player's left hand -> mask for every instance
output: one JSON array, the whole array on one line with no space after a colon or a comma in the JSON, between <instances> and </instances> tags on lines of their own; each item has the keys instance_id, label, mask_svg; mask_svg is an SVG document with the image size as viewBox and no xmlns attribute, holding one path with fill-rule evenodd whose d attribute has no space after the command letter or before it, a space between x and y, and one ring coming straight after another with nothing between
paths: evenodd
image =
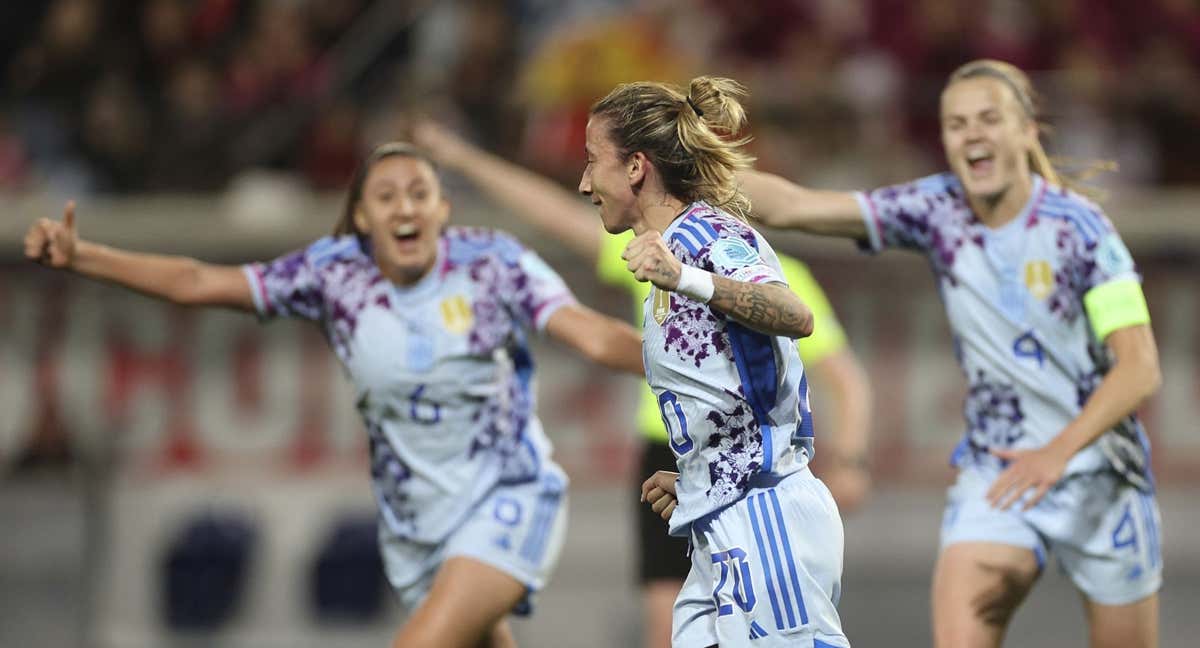
<instances>
[{"instance_id":1,"label":"player's left hand","mask_svg":"<svg viewBox=\"0 0 1200 648\"><path fill-rule=\"evenodd\" d=\"M1000 449L990 449L991 454L1011 464L998 476L987 493L987 498L994 508L1004 510L1018 502L1025 493L1032 489L1034 493L1026 499L1022 510L1028 510L1037 504L1049 489L1057 483L1065 471L1069 456L1062 456L1052 445L1030 450Z\"/></svg>"},{"instance_id":2,"label":"player's left hand","mask_svg":"<svg viewBox=\"0 0 1200 648\"><path fill-rule=\"evenodd\" d=\"M678 473L667 471L657 471L642 484L641 501L649 503L653 511L659 514L664 520L668 520L678 504L675 496Z\"/></svg>"},{"instance_id":3,"label":"player's left hand","mask_svg":"<svg viewBox=\"0 0 1200 648\"><path fill-rule=\"evenodd\" d=\"M669 250L660 232L653 230L646 230L630 241L622 254L622 259L627 260L627 267L638 281L649 281L662 290L673 291L679 283L682 264Z\"/></svg>"}]
</instances>

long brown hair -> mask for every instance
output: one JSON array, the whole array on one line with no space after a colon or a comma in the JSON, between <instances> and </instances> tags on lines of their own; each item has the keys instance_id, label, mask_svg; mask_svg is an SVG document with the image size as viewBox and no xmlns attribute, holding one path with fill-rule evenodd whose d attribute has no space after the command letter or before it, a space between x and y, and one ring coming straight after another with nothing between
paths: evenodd
<instances>
[{"instance_id":1,"label":"long brown hair","mask_svg":"<svg viewBox=\"0 0 1200 648\"><path fill-rule=\"evenodd\" d=\"M424 161L437 173L437 166L426 152L409 142L393 141L376 146L360 163L356 169L351 181L343 211L333 230L333 236L339 236L360 233L354 223L354 215L362 196L363 187L366 179L374 165L384 159L398 156L409 157Z\"/></svg>"},{"instance_id":2,"label":"long brown hair","mask_svg":"<svg viewBox=\"0 0 1200 648\"><path fill-rule=\"evenodd\" d=\"M742 148L751 138L738 136L747 124L746 114L739 100L747 95L745 87L731 79L702 76L692 80L686 93L676 86L654 82L622 83L592 107L591 114L607 119L610 136L623 158L637 151L643 152L658 171L669 194L687 202L703 200L744 220L750 212L750 201L739 189L734 173L750 166L753 160Z\"/></svg>"},{"instance_id":3,"label":"long brown hair","mask_svg":"<svg viewBox=\"0 0 1200 648\"><path fill-rule=\"evenodd\" d=\"M1031 170L1040 175L1050 184L1064 187L1097 201L1103 199L1106 194L1102 190L1083 184L1090 178L1101 171L1116 171L1116 163L1108 160L1077 160L1048 157L1041 143L1041 135L1048 131L1048 126L1040 121L1039 98L1027 74L1012 64L994 59L977 59L964 64L952 72L946 84L947 88L955 82L967 79L984 77L998 79L1010 88L1026 118L1034 122L1037 128L1037 136L1029 153L1029 162ZM1065 172L1060 168L1065 163L1078 168Z\"/></svg>"}]
</instances>

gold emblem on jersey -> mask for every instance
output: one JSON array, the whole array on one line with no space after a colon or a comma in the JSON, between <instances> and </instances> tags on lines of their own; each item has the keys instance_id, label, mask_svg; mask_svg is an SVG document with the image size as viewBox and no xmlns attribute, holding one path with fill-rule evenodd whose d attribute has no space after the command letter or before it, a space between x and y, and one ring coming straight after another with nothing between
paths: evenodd
<instances>
[{"instance_id":1,"label":"gold emblem on jersey","mask_svg":"<svg viewBox=\"0 0 1200 648\"><path fill-rule=\"evenodd\" d=\"M662 325L669 315L671 308L671 293L668 291L663 291L656 287L652 287L652 315L657 324Z\"/></svg>"},{"instance_id":2,"label":"gold emblem on jersey","mask_svg":"<svg viewBox=\"0 0 1200 648\"><path fill-rule=\"evenodd\" d=\"M1027 261L1024 267L1024 282L1029 292L1038 300L1044 300L1052 293L1054 286L1054 280L1052 268L1048 261L1043 260Z\"/></svg>"},{"instance_id":3,"label":"gold emblem on jersey","mask_svg":"<svg viewBox=\"0 0 1200 648\"><path fill-rule=\"evenodd\" d=\"M439 303L444 327L449 331L456 334L462 334L468 331L473 323L473 314L470 306L465 297L461 295L456 295L444 299Z\"/></svg>"}]
</instances>

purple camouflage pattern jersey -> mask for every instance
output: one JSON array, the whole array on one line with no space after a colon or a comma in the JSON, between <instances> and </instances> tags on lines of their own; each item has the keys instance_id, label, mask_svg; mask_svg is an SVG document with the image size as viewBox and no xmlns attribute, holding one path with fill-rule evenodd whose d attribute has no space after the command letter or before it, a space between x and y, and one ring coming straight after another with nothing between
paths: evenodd
<instances>
[{"instance_id":1,"label":"purple camouflage pattern jersey","mask_svg":"<svg viewBox=\"0 0 1200 648\"><path fill-rule=\"evenodd\" d=\"M1033 448L1043 446L1075 418L1111 364L1107 348L1093 337L1082 302L1086 293L1110 281L1140 279L1131 256L1113 226L1097 206L1077 194L1051 185L1035 174L1030 201L1013 220L994 230L980 222L969 208L960 182L952 173L943 173L857 195L869 235L862 245L873 253L892 246L924 253L935 276L953 334L957 358L969 382L965 406L966 433L951 458L955 466L980 465L999 470L1001 461L988 453L989 448ZM1138 418L1132 414L1070 461L1066 474L1114 468L1140 489L1151 490L1148 442Z\"/></svg>"},{"instance_id":2,"label":"purple camouflage pattern jersey","mask_svg":"<svg viewBox=\"0 0 1200 648\"><path fill-rule=\"evenodd\" d=\"M756 474L786 475L805 467L812 454L812 428L804 370L792 339L754 332L688 297L654 288L645 301L643 350L648 382L658 402L680 473L677 488L678 505L669 522L672 535L687 535L692 522L741 499ZM766 240L743 221L699 201L689 206L663 234L669 249L683 263L741 282L786 284L776 256Z\"/></svg>"},{"instance_id":3,"label":"purple camouflage pattern jersey","mask_svg":"<svg viewBox=\"0 0 1200 648\"><path fill-rule=\"evenodd\" d=\"M355 236L329 237L269 262L243 266L261 318L292 317L316 321L355 385L358 408L369 434L372 477L381 519L396 537L431 543L440 542L497 482L543 479L565 485L565 474L551 461L549 444L534 413L533 365L527 342L529 333L542 330L550 316L560 307L575 300L557 273L506 233L480 228L448 227L441 237L435 267L414 286L399 287L382 276L370 254L368 239Z\"/></svg>"}]
</instances>

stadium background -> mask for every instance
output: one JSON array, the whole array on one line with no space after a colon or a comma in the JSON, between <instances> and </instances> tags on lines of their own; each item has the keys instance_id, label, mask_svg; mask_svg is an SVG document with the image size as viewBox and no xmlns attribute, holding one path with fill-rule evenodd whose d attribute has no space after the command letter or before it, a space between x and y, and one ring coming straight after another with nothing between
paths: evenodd
<instances>
[{"instance_id":1,"label":"stadium background","mask_svg":"<svg viewBox=\"0 0 1200 648\"><path fill-rule=\"evenodd\" d=\"M1165 375L1164 389L1143 409L1153 442L1164 516L1163 646L1188 646L1200 635L1200 509L1200 435L1200 290L1200 155L1200 11L1192 1L840 0L467 1L267 0L56 0L6 4L0 11L0 496L0 646L385 646L398 621L387 597L333 538L340 524L346 539L371 510L362 433L341 371L313 328L283 321L263 328L244 315L176 308L22 262L19 240L34 217L57 216L66 197L78 199L81 236L101 242L230 262L269 258L328 232L338 211L341 187L364 146L403 134L409 114L433 114L485 146L574 186L581 166L586 107L619 81L638 79L686 80L697 73L722 73L745 81L759 165L816 187L848 188L880 185L939 170L935 99L947 72L970 57L998 56L1033 71L1053 127L1050 150L1079 160L1113 158L1122 170L1099 179L1111 196L1107 208L1142 267ZM921 260L896 253L866 263L846 244L771 232L772 242L807 261L826 289L871 377L876 396L872 459L876 488L869 506L847 519L844 625L855 645L928 646L927 591L950 449L960 434L961 379L952 359L940 303ZM542 343L538 350L541 417L574 484L568 547L535 617L516 626L523 646L626 646L639 637L628 484L636 442L631 423L635 385ZM586 303L626 316L627 296L598 285L589 268L447 175L455 222L507 228L545 256ZM1082 612L1068 584L1051 568L1016 619L1008 646L1084 646ZM187 549L228 570L232 580L187 592ZM352 590L316 605L313 583L343 568ZM331 545L342 549L343 562L318 560ZM218 551L227 545L248 548L243 558Z\"/></svg>"}]
</instances>

